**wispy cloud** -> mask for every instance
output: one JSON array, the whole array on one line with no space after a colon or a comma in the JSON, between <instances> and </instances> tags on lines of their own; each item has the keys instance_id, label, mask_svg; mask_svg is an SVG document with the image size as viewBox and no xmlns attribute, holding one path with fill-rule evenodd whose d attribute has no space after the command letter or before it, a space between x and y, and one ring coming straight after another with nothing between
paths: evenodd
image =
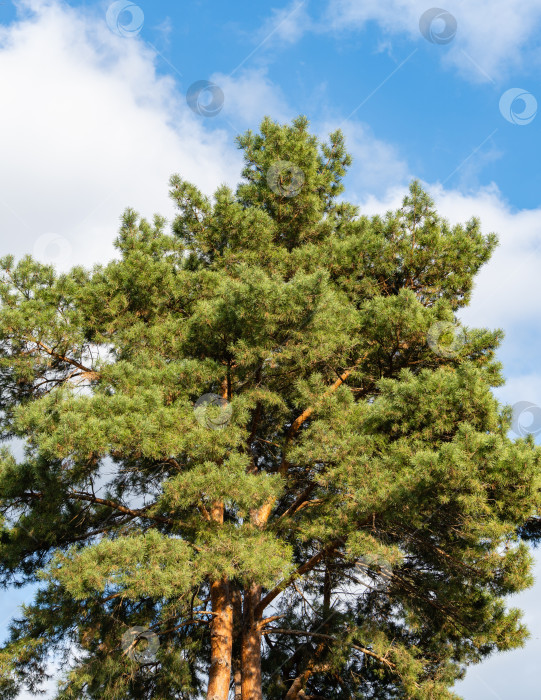
<instances>
[{"instance_id":1,"label":"wispy cloud","mask_svg":"<svg viewBox=\"0 0 541 700\"><path fill-rule=\"evenodd\" d=\"M139 38L127 39L112 34L102 16L76 11L64 4L31 0L33 14L13 25L0 27L0 86L4 107L0 112L0 144L5 166L0 173L0 226L2 243L0 254L33 252L45 237L59 236L68 241L67 250L72 249L66 265L110 259L119 216L130 205L149 218L156 212L169 216L173 210L167 195L169 175L180 171L209 194L222 182L236 183L242 160L233 141L231 130L224 122L219 129L190 110L175 78L159 76L156 70L158 59L153 49Z\"/></svg>"},{"instance_id":2,"label":"wispy cloud","mask_svg":"<svg viewBox=\"0 0 541 700\"><path fill-rule=\"evenodd\" d=\"M457 27L456 37L440 54L445 64L456 67L464 77L472 81L500 83L505 80L511 70L516 69L535 74L540 66L539 54L531 45L541 26L541 3L537 0L477 0L471 3L464 0L450 0L444 4L444 9L456 19ZM343 40L344 33L362 30L372 21L379 25L385 38L380 39L380 46L392 53L392 38L401 35L418 42L423 42L419 27L420 16L431 7L425 0L362 0L329 0L321 14L310 14L307 4L287 19L274 38L286 43L298 42L307 32L324 33L335 33L337 40ZM263 31L280 19L284 20L297 4L293 1L280 10L274 10L264 26ZM435 46L435 52L444 48Z\"/></svg>"},{"instance_id":3,"label":"wispy cloud","mask_svg":"<svg viewBox=\"0 0 541 700\"><path fill-rule=\"evenodd\" d=\"M279 9L273 8L269 17L265 22L257 35L259 40L265 38L266 42L272 40L272 44L279 42L286 44L290 44L299 41L306 32L316 29L316 26L309 13L309 5L308 0L293 0L284 7Z\"/></svg>"}]
</instances>

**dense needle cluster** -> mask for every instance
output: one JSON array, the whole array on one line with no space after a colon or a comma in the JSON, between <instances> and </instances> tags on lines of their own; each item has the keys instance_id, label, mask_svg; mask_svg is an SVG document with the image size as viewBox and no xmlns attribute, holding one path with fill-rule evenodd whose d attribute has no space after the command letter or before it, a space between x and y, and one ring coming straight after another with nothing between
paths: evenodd
<instances>
[{"instance_id":1,"label":"dense needle cluster","mask_svg":"<svg viewBox=\"0 0 541 700\"><path fill-rule=\"evenodd\" d=\"M519 647L528 635L518 611L505 608L504 597L530 585L532 559L524 540L538 537L540 452L531 439L509 440L510 413L490 392L504 380L494 355L501 332L468 328L457 351L436 353L426 340L435 323L450 322L469 301L474 277L496 246L495 235L482 235L477 219L453 228L437 215L430 198L415 181L399 210L368 219L340 197L349 160L340 131L323 144L309 133L307 119L299 118L287 126L265 119L258 134L248 132L237 140L245 155L244 179L236 191L220 186L212 200L177 175L169 183L179 212L170 232L160 216L150 223L127 210L116 243L120 259L87 270L77 266L65 275L28 257L0 259L0 437L23 440L24 455L16 460L8 442L0 454L0 574L3 585L41 582L35 598L11 624L11 638L0 651L0 696L14 699L20 687L37 688L52 653L65 659L57 700L152 698L274 700L359 698L433 700L458 697L449 690L467 667L493 652ZM126 653L122 636L137 625L153 632L160 642L154 658L144 664ZM214 429L197 418L193 406L203 394L215 394L232 406L227 420Z\"/></svg>"}]
</instances>

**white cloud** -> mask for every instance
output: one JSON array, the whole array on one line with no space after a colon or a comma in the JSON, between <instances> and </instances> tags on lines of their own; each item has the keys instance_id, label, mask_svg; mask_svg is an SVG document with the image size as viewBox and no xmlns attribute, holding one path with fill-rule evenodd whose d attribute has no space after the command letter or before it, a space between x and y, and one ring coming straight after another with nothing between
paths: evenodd
<instances>
[{"instance_id":1,"label":"white cloud","mask_svg":"<svg viewBox=\"0 0 541 700\"><path fill-rule=\"evenodd\" d=\"M447 0L444 4L444 9L456 18L458 28L455 40L446 46L434 46L435 54L440 50L446 61L455 65L467 76L476 81L492 80L498 83L505 80L510 70L515 68L532 69L539 65L538 57L527 43L536 36L541 25L541 3L537 0ZM419 41L423 41L419 28L419 18L431 5L424 0L362 0L330 0L324 20L318 24L320 31L330 30L341 33L349 29L362 28L370 21L375 21L389 34L406 34Z\"/></svg>"},{"instance_id":2,"label":"white cloud","mask_svg":"<svg viewBox=\"0 0 541 700\"><path fill-rule=\"evenodd\" d=\"M340 128L344 134L347 153L351 154L353 162L348 172L345 196L346 200L352 199L351 192L369 192L372 197L384 197L388 194L390 185L397 186L405 183L412 178L406 162L401 156L398 148L387 142L377 138L372 128L365 123L350 121L340 123L328 120L318 130L321 140L327 140L328 134Z\"/></svg>"},{"instance_id":3,"label":"white cloud","mask_svg":"<svg viewBox=\"0 0 541 700\"><path fill-rule=\"evenodd\" d=\"M455 191L446 191L440 186L433 188L432 192L437 202L439 212L453 223L468 220L472 215L480 218L484 232L498 233L500 244L489 263L482 268L477 278L471 306L461 314L466 323L495 327L503 327L510 334L521 328L541 327L541 307L538 302L541 295L541 279L538 274L541 263L541 244L539 238L541 227L541 209L514 211L502 197L495 184L472 195L465 195Z\"/></svg>"},{"instance_id":4,"label":"white cloud","mask_svg":"<svg viewBox=\"0 0 541 700\"><path fill-rule=\"evenodd\" d=\"M532 371L526 374L508 377L505 385L496 391L497 398L503 403L513 406L527 401L537 407L541 407L541 373ZM511 437L524 436L527 432L531 432L536 436L541 428L539 409L530 410L531 406L521 405L514 408L514 419Z\"/></svg>"},{"instance_id":5,"label":"white cloud","mask_svg":"<svg viewBox=\"0 0 541 700\"><path fill-rule=\"evenodd\" d=\"M4 107L0 112L0 146L4 164L0 171L0 254L39 251L44 236L64 236L64 253L72 246L65 268L76 263L88 264L111 259L120 215L128 205L150 218L155 212L168 216L174 212L167 194L169 175L178 171L209 194L222 182L236 183L242 162L229 128L209 130L209 121L192 113L171 77L159 77L155 71L156 55L140 38L122 38L111 33L102 16L92 16L53 2L33 0L18 5L26 11L18 23L0 29L0 90ZM56 254L52 247L47 256Z\"/></svg>"},{"instance_id":6,"label":"white cloud","mask_svg":"<svg viewBox=\"0 0 541 700\"><path fill-rule=\"evenodd\" d=\"M46 695L38 696L27 691L23 691L17 696L17 700L36 700L36 697L40 697L45 700L55 698L55 690L57 689L58 679L55 677L47 681L42 685L41 684L40 689L46 693ZM54 671L54 669L48 669L48 672Z\"/></svg>"},{"instance_id":7,"label":"white cloud","mask_svg":"<svg viewBox=\"0 0 541 700\"><path fill-rule=\"evenodd\" d=\"M286 7L279 9L271 9L272 15L264 24L261 30L258 34L259 42L266 43L272 40L273 44L278 40L286 44L296 43L306 32L315 27L311 18L308 12L308 0L293 0Z\"/></svg>"},{"instance_id":8,"label":"white cloud","mask_svg":"<svg viewBox=\"0 0 541 700\"><path fill-rule=\"evenodd\" d=\"M274 84L268 77L265 69L251 69L244 72L234 78L229 75L218 73L212 74L212 79L223 91L225 96L223 108L223 114L228 120L235 131L240 131L259 123L265 115L270 116L275 120L283 122L292 120L296 115L289 106L279 87Z\"/></svg>"}]
</instances>

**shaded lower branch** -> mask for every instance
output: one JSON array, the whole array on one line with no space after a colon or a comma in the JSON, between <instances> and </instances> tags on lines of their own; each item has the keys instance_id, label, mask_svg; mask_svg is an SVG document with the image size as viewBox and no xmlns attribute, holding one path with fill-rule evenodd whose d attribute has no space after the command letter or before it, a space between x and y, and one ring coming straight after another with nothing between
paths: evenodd
<instances>
[{"instance_id":1,"label":"shaded lower branch","mask_svg":"<svg viewBox=\"0 0 541 700\"><path fill-rule=\"evenodd\" d=\"M293 636L308 636L317 639L321 639L331 641L337 641L335 637L326 634L296 630L277 628L270 628L262 631L262 635L273 634L281 634ZM356 644L351 644L352 648L374 658L382 663L392 669L396 669L396 665L384 657L382 657L374 652Z\"/></svg>"}]
</instances>

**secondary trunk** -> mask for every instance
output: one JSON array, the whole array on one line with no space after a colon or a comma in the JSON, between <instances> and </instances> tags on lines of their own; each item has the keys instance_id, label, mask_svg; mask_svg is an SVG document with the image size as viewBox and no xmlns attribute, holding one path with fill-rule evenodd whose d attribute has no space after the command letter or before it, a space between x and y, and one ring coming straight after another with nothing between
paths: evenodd
<instances>
[{"instance_id":1,"label":"secondary trunk","mask_svg":"<svg viewBox=\"0 0 541 700\"><path fill-rule=\"evenodd\" d=\"M302 688L303 684L307 676L305 672L302 675L296 678L286 695L284 700L296 700L305 696Z\"/></svg>"},{"instance_id":2,"label":"secondary trunk","mask_svg":"<svg viewBox=\"0 0 541 700\"><path fill-rule=\"evenodd\" d=\"M234 700L242 700L242 672L241 667L240 660L234 660Z\"/></svg>"},{"instance_id":3,"label":"secondary trunk","mask_svg":"<svg viewBox=\"0 0 541 700\"><path fill-rule=\"evenodd\" d=\"M242 611L242 593L236 586L232 591L233 614L234 618L233 623L233 669L234 691L234 700L242 700L242 675L241 650L243 626Z\"/></svg>"},{"instance_id":4,"label":"secondary trunk","mask_svg":"<svg viewBox=\"0 0 541 700\"><path fill-rule=\"evenodd\" d=\"M254 584L245 590L244 601L242 646L241 651L242 675L242 700L262 700L261 649L261 632L258 625L259 621L255 615L255 609L261 598L261 587Z\"/></svg>"}]
</instances>

